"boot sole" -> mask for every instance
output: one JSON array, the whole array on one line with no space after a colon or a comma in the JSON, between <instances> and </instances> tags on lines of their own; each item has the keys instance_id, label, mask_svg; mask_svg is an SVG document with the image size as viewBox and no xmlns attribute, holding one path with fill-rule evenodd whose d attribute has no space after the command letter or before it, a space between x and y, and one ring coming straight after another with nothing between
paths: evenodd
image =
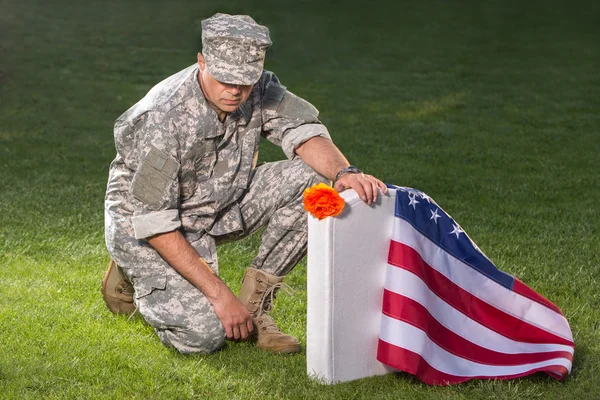
<instances>
[{"instance_id":1,"label":"boot sole","mask_svg":"<svg viewBox=\"0 0 600 400\"><path fill-rule=\"evenodd\" d=\"M271 352L277 354L285 354L300 353L301 349L299 345L295 345L283 346L278 348L264 347L257 345L260 349L266 351Z\"/></svg>"}]
</instances>

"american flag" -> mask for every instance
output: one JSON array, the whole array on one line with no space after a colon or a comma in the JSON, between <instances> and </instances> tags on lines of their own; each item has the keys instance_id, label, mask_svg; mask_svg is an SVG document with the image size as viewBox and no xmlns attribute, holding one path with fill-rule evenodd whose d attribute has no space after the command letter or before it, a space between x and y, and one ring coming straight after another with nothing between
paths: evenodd
<instances>
[{"instance_id":1,"label":"american flag","mask_svg":"<svg viewBox=\"0 0 600 400\"><path fill-rule=\"evenodd\" d=\"M388 366L413 374L427 384L436 385L454 384L473 379L511 379L543 371L558 379L562 379L571 371L574 349L572 335L568 322L556 306L514 277L497 269L453 219L447 214L426 194L411 188L393 187L397 191L393 235L389 252L377 359Z\"/></svg>"}]
</instances>

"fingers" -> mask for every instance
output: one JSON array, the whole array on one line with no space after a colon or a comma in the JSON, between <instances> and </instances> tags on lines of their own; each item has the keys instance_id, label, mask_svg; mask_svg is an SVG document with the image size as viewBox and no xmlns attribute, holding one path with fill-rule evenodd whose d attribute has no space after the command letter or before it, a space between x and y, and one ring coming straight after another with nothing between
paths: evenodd
<instances>
[{"instance_id":1,"label":"fingers","mask_svg":"<svg viewBox=\"0 0 600 400\"><path fill-rule=\"evenodd\" d=\"M375 178L371 176L367 176L367 184L372 195L371 196L370 201L368 204L370 205L377 202L378 194L378 188L377 183Z\"/></svg>"},{"instance_id":2,"label":"fingers","mask_svg":"<svg viewBox=\"0 0 600 400\"><path fill-rule=\"evenodd\" d=\"M337 191L341 191L348 188L351 188L355 190L359 196L364 202L368 202L371 197L367 192L366 188L360 180L360 179L364 178L364 174L345 173L347 174L342 175L335 184L334 187Z\"/></svg>"},{"instance_id":3,"label":"fingers","mask_svg":"<svg viewBox=\"0 0 600 400\"><path fill-rule=\"evenodd\" d=\"M370 180L369 181L368 176L363 176L358 178L359 182L362 186L365 194L365 198L361 198L368 204L371 205L373 202L374 197L376 197L376 192L374 193L373 187Z\"/></svg>"},{"instance_id":4,"label":"fingers","mask_svg":"<svg viewBox=\"0 0 600 400\"><path fill-rule=\"evenodd\" d=\"M233 325L232 329L233 333L233 340L240 340L241 338L240 326L238 325Z\"/></svg>"},{"instance_id":5,"label":"fingers","mask_svg":"<svg viewBox=\"0 0 600 400\"><path fill-rule=\"evenodd\" d=\"M371 176L372 180L371 182L372 184L374 196L373 199L374 204L375 202L376 204L379 193L379 189L381 189L382 193L385 194L387 193L387 186L380 180L376 178L372 177Z\"/></svg>"},{"instance_id":6,"label":"fingers","mask_svg":"<svg viewBox=\"0 0 600 400\"><path fill-rule=\"evenodd\" d=\"M224 325L226 337L228 340L232 340L234 338L233 327L232 325Z\"/></svg>"},{"instance_id":7,"label":"fingers","mask_svg":"<svg viewBox=\"0 0 600 400\"><path fill-rule=\"evenodd\" d=\"M250 316L248 316L247 320L239 325L240 329L240 334L241 340L245 340L249 337L253 330L253 324L252 320Z\"/></svg>"},{"instance_id":8,"label":"fingers","mask_svg":"<svg viewBox=\"0 0 600 400\"><path fill-rule=\"evenodd\" d=\"M239 324L240 325L236 325L236 328L239 332L239 337L234 337L235 340L246 340L250 335L253 330L253 323L251 318L248 318L248 320ZM234 328L234 332L235 334L235 330Z\"/></svg>"},{"instance_id":9,"label":"fingers","mask_svg":"<svg viewBox=\"0 0 600 400\"><path fill-rule=\"evenodd\" d=\"M369 205L371 205L377 201L378 197L379 180L370 175L358 174L354 174L354 182L351 186L359 195L362 200Z\"/></svg>"},{"instance_id":10,"label":"fingers","mask_svg":"<svg viewBox=\"0 0 600 400\"><path fill-rule=\"evenodd\" d=\"M253 330L253 326L252 319L248 317L248 320L237 325L233 328L233 332L234 334L233 339L237 341L240 340L246 340L250 335L250 334ZM238 334L236 337L236 332L238 332Z\"/></svg>"},{"instance_id":11,"label":"fingers","mask_svg":"<svg viewBox=\"0 0 600 400\"><path fill-rule=\"evenodd\" d=\"M368 203L366 192L362 186L363 185L358 185L352 187L357 193L363 202Z\"/></svg>"},{"instance_id":12,"label":"fingers","mask_svg":"<svg viewBox=\"0 0 600 400\"><path fill-rule=\"evenodd\" d=\"M382 181L370 175L348 173L339 178L334 186L334 190L341 191L347 188L351 188L354 189L362 200L369 205L371 205L377 201L380 188L383 194L387 193L387 187Z\"/></svg>"},{"instance_id":13,"label":"fingers","mask_svg":"<svg viewBox=\"0 0 600 400\"><path fill-rule=\"evenodd\" d=\"M386 194L387 192L387 187L385 183L377 179L377 183L378 187L382 190L382 193Z\"/></svg>"},{"instance_id":14,"label":"fingers","mask_svg":"<svg viewBox=\"0 0 600 400\"><path fill-rule=\"evenodd\" d=\"M250 319L245 322L231 324L226 327L225 326L226 336L228 340L233 340L237 341L242 340L246 340L249 336L253 329L252 319Z\"/></svg>"},{"instance_id":15,"label":"fingers","mask_svg":"<svg viewBox=\"0 0 600 400\"><path fill-rule=\"evenodd\" d=\"M346 186L345 186L341 179L337 181L336 182L334 185L334 189L339 192L340 192L348 187Z\"/></svg>"},{"instance_id":16,"label":"fingers","mask_svg":"<svg viewBox=\"0 0 600 400\"><path fill-rule=\"evenodd\" d=\"M214 310L222 324L224 329L226 338L229 340L244 340L248 338L249 334L253 329L252 317L246 308L235 296L231 295L231 298L227 299L223 299L214 303Z\"/></svg>"}]
</instances>

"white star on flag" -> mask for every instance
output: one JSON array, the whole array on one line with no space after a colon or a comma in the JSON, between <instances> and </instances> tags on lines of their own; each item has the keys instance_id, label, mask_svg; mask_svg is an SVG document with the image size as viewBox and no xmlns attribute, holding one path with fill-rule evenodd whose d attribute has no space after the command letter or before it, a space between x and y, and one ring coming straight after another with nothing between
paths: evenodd
<instances>
[{"instance_id":1,"label":"white star on flag","mask_svg":"<svg viewBox=\"0 0 600 400\"><path fill-rule=\"evenodd\" d=\"M429 203L431 203L431 197L424 193L421 193L422 198Z\"/></svg>"},{"instance_id":2,"label":"white star on flag","mask_svg":"<svg viewBox=\"0 0 600 400\"><path fill-rule=\"evenodd\" d=\"M457 240L459 237L460 233L464 233L464 231L457 225L453 224L453 231L448 234L456 234Z\"/></svg>"},{"instance_id":3,"label":"white star on flag","mask_svg":"<svg viewBox=\"0 0 600 400\"><path fill-rule=\"evenodd\" d=\"M442 217L438 214L439 209L437 209L434 211L430 210L431 215L430 220L432 220L432 218L437 225L437 219Z\"/></svg>"},{"instance_id":4,"label":"white star on flag","mask_svg":"<svg viewBox=\"0 0 600 400\"><path fill-rule=\"evenodd\" d=\"M416 200L416 196L410 196L409 194L409 206L411 206L411 204L416 211L416 204L417 204L420 202Z\"/></svg>"}]
</instances>

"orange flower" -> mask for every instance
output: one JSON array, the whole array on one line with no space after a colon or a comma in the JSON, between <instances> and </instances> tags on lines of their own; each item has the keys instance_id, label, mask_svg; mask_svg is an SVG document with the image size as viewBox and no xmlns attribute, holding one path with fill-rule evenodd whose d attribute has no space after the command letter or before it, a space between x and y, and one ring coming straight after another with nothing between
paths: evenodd
<instances>
[{"instance_id":1,"label":"orange flower","mask_svg":"<svg viewBox=\"0 0 600 400\"><path fill-rule=\"evenodd\" d=\"M303 192L304 202L304 208L314 216L320 220L330 216L337 216L343 210L345 203L336 190L324 183L320 183L308 188Z\"/></svg>"}]
</instances>

